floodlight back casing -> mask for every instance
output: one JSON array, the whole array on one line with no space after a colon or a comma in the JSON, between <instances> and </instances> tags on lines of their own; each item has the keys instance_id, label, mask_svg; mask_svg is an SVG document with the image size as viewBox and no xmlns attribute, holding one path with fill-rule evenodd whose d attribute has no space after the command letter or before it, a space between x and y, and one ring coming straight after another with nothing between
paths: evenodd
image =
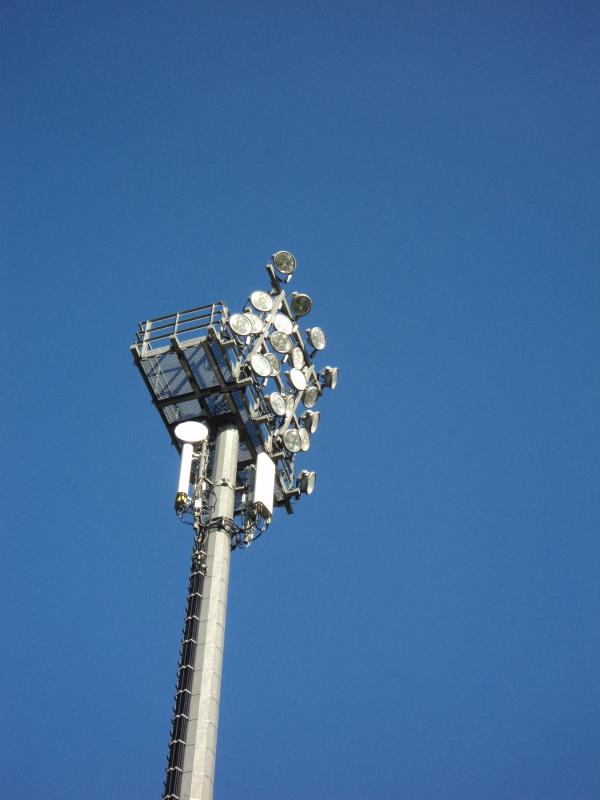
<instances>
[{"instance_id":1,"label":"floodlight back casing","mask_svg":"<svg viewBox=\"0 0 600 800\"><path fill-rule=\"evenodd\" d=\"M301 493L311 495L314 491L316 480L316 474L314 471L302 470L297 480L297 485Z\"/></svg>"},{"instance_id":2,"label":"floodlight back casing","mask_svg":"<svg viewBox=\"0 0 600 800\"><path fill-rule=\"evenodd\" d=\"M318 411L307 410L302 414L301 419L305 425L311 435L317 432L320 419L320 412Z\"/></svg>"},{"instance_id":3,"label":"floodlight back casing","mask_svg":"<svg viewBox=\"0 0 600 800\"><path fill-rule=\"evenodd\" d=\"M252 503L253 508L267 521L271 520L273 509L275 474L275 464L266 453L262 452L257 455L255 481Z\"/></svg>"},{"instance_id":4,"label":"floodlight back casing","mask_svg":"<svg viewBox=\"0 0 600 800\"><path fill-rule=\"evenodd\" d=\"M339 372L339 368L335 367L327 366L319 373L319 378L323 386L331 389L335 389L338 381Z\"/></svg>"}]
</instances>

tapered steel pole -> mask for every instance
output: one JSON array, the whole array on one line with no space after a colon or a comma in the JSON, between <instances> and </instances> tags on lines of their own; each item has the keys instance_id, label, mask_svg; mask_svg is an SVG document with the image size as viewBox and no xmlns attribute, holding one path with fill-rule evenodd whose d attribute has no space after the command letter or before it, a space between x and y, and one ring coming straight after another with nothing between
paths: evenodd
<instances>
[{"instance_id":1,"label":"tapered steel pole","mask_svg":"<svg viewBox=\"0 0 600 800\"><path fill-rule=\"evenodd\" d=\"M212 800L215 764L230 558L230 537L220 520L233 518L234 511L239 435L236 425L230 424L217 431L212 476L215 498L212 520L206 539L200 550L196 547L192 563L186 618L179 670L167 775L163 797L172 800Z\"/></svg>"}]
</instances>

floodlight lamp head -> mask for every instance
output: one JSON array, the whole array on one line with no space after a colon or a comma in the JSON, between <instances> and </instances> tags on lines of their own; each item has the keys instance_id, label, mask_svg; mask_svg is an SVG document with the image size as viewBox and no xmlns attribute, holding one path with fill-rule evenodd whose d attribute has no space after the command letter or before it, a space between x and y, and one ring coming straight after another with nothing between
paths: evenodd
<instances>
[{"instance_id":1,"label":"floodlight lamp head","mask_svg":"<svg viewBox=\"0 0 600 800\"><path fill-rule=\"evenodd\" d=\"M288 451L292 453L296 453L300 451L302 446L302 440L299 431L294 428L290 428L283 434L283 442Z\"/></svg>"},{"instance_id":2,"label":"floodlight lamp head","mask_svg":"<svg viewBox=\"0 0 600 800\"><path fill-rule=\"evenodd\" d=\"M338 367L327 366L320 371L318 376L320 381L321 385L325 388L335 389L338 381L338 375L339 371Z\"/></svg>"},{"instance_id":3,"label":"floodlight lamp head","mask_svg":"<svg viewBox=\"0 0 600 800\"><path fill-rule=\"evenodd\" d=\"M307 384L306 376L301 369L293 368L287 372L286 375L288 382L292 388L297 390L301 392L306 388Z\"/></svg>"},{"instance_id":4,"label":"floodlight lamp head","mask_svg":"<svg viewBox=\"0 0 600 800\"><path fill-rule=\"evenodd\" d=\"M314 471L302 470L297 480L297 488L304 494L311 495L315 489L316 479L316 474Z\"/></svg>"},{"instance_id":5,"label":"floodlight lamp head","mask_svg":"<svg viewBox=\"0 0 600 800\"><path fill-rule=\"evenodd\" d=\"M306 388L303 394L303 403L306 408L312 408L316 403L319 397L320 392L318 387L315 385L311 385Z\"/></svg>"},{"instance_id":6,"label":"floodlight lamp head","mask_svg":"<svg viewBox=\"0 0 600 800\"><path fill-rule=\"evenodd\" d=\"M183 443L194 444L202 442L208 437L209 433L208 427L203 423L196 421L188 420L177 425L174 430L174 434L179 441Z\"/></svg>"},{"instance_id":7,"label":"floodlight lamp head","mask_svg":"<svg viewBox=\"0 0 600 800\"><path fill-rule=\"evenodd\" d=\"M310 434L314 434L317 431L320 419L320 412L316 411L308 410L301 415L300 419Z\"/></svg>"},{"instance_id":8,"label":"floodlight lamp head","mask_svg":"<svg viewBox=\"0 0 600 800\"><path fill-rule=\"evenodd\" d=\"M293 292L292 295L290 307L293 314L297 318L307 315L311 311L312 303L310 296L304 293L297 292Z\"/></svg>"},{"instance_id":9,"label":"floodlight lamp head","mask_svg":"<svg viewBox=\"0 0 600 800\"><path fill-rule=\"evenodd\" d=\"M250 301L254 308L261 312L265 313L271 310L273 305L273 299L267 292L260 290L255 290L250 296Z\"/></svg>"},{"instance_id":10,"label":"floodlight lamp head","mask_svg":"<svg viewBox=\"0 0 600 800\"><path fill-rule=\"evenodd\" d=\"M287 279L292 275L296 268L296 258L289 252L284 250L275 252L272 258L275 269Z\"/></svg>"},{"instance_id":11,"label":"floodlight lamp head","mask_svg":"<svg viewBox=\"0 0 600 800\"><path fill-rule=\"evenodd\" d=\"M326 337L324 332L322 328L316 326L306 330L307 335L310 343L314 350L323 350L326 345Z\"/></svg>"},{"instance_id":12,"label":"floodlight lamp head","mask_svg":"<svg viewBox=\"0 0 600 800\"><path fill-rule=\"evenodd\" d=\"M229 325L234 333L243 338L251 334L252 330L252 325L249 319L244 314L238 313L233 313L229 319Z\"/></svg>"},{"instance_id":13,"label":"floodlight lamp head","mask_svg":"<svg viewBox=\"0 0 600 800\"><path fill-rule=\"evenodd\" d=\"M269 360L263 355L259 353L254 353L250 359L250 365L254 373L261 378L267 378L271 375L272 366Z\"/></svg>"}]
</instances>

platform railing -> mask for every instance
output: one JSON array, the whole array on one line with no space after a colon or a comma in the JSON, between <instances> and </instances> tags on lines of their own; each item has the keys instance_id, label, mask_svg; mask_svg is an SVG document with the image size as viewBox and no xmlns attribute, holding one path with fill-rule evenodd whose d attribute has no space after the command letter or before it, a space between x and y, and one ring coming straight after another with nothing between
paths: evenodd
<instances>
[{"instance_id":1,"label":"platform railing","mask_svg":"<svg viewBox=\"0 0 600 800\"><path fill-rule=\"evenodd\" d=\"M170 338L174 336L183 341L202 337L212 326L220 335L227 318L227 307L220 301L212 304L198 307L152 319L139 323L136 332L136 344L141 351L142 357L150 351L159 350L170 346Z\"/></svg>"}]
</instances>

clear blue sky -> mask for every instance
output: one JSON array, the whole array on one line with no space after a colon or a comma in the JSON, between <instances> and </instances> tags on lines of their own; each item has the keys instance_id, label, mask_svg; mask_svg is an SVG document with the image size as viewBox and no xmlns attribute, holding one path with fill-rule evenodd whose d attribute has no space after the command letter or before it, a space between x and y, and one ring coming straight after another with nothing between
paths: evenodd
<instances>
[{"instance_id":1,"label":"clear blue sky","mask_svg":"<svg viewBox=\"0 0 600 800\"><path fill-rule=\"evenodd\" d=\"M288 518L282 511L260 543L233 556L215 797L266 800L596 800L600 795L599 587L600 10L594 2L372 3L8 2L2 13L2 233L4 380L2 407L4 538L2 557L3 744L0 755L3 795L20 800L142 800L161 796L191 540L172 512L178 460L127 352L137 321L221 298L236 311L251 290L264 287L263 265L274 249L291 249L300 262L294 284L314 297L313 323L324 326L330 342L324 362L340 365L340 387L323 399L321 427L303 464L318 471L318 489Z\"/></svg>"}]
</instances>

